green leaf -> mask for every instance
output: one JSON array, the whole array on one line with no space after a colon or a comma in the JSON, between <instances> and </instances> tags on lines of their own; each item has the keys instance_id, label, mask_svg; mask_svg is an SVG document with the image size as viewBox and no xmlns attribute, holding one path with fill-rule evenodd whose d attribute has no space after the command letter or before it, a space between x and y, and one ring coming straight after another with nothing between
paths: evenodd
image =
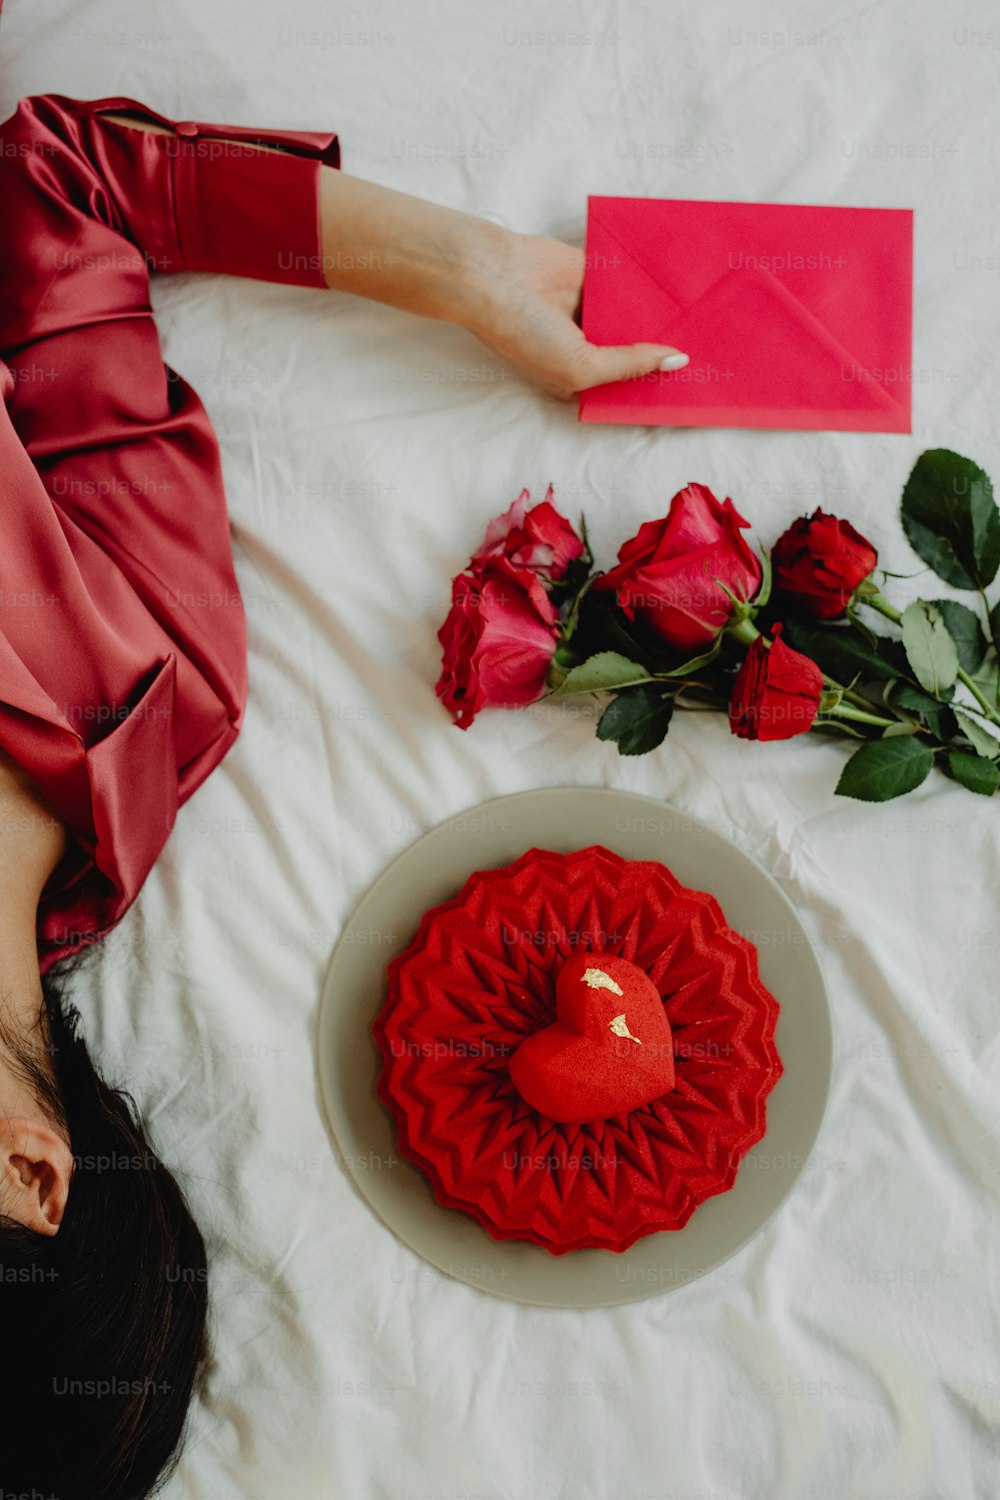
<instances>
[{"instance_id":1,"label":"green leaf","mask_svg":"<svg viewBox=\"0 0 1000 1500\"><path fill-rule=\"evenodd\" d=\"M921 689L904 680L897 679L887 684L883 690L883 702L891 706L923 713L925 709L936 709L941 705Z\"/></svg>"},{"instance_id":2,"label":"green leaf","mask_svg":"<svg viewBox=\"0 0 1000 1500\"><path fill-rule=\"evenodd\" d=\"M995 706L1000 706L1000 660L994 655L990 655L971 676L976 686L988 701Z\"/></svg>"},{"instance_id":3,"label":"green leaf","mask_svg":"<svg viewBox=\"0 0 1000 1500\"><path fill-rule=\"evenodd\" d=\"M994 762L981 756L967 753L963 751L953 750L948 755L949 768L956 781L969 790L980 795L991 796L995 793L1000 782L1000 770Z\"/></svg>"},{"instance_id":4,"label":"green leaf","mask_svg":"<svg viewBox=\"0 0 1000 1500\"><path fill-rule=\"evenodd\" d=\"M649 680L650 674L644 667L615 652L607 651L592 656L579 665L571 669L561 684L548 696L552 698L581 693L608 691Z\"/></svg>"},{"instance_id":5,"label":"green leaf","mask_svg":"<svg viewBox=\"0 0 1000 1500\"><path fill-rule=\"evenodd\" d=\"M862 632L850 625L819 625L810 621L789 619L784 623L783 640L797 650L810 657L829 676L844 685L857 678L886 681L899 676L909 676L905 654L899 643L886 637L878 637L877 646L873 647Z\"/></svg>"},{"instance_id":6,"label":"green leaf","mask_svg":"<svg viewBox=\"0 0 1000 1500\"><path fill-rule=\"evenodd\" d=\"M883 729L882 739L887 739L920 733L920 724L914 720L900 720Z\"/></svg>"},{"instance_id":7,"label":"green leaf","mask_svg":"<svg viewBox=\"0 0 1000 1500\"><path fill-rule=\"evenodd\" d=\"M903 644L909 662L920 685L934 697L954 686L959 666L957 646L945 626L943 617L938 609L927 601L916 600L904 610L901 623Z\"/></svg>"},{"instance_id":8,"label":"green leaf","mask_svg":"<svg viewBox=\"0 0 1000 1500\"><path fill-rule=\"evenodd\" d=\"M1000 740L987 730L972 714L957 708L953 711L961 731L968 740L977 754L988 759L1000 758Z\"/></svg>"},{"instance_id":9,"label":"green leaf","mask_svg":"<svg viewBox=\"0 0 1000 1500\"><path fill-rule=\"evenodd\" d=\"M895 710L902 710L917 714L928 729L940 740L947 740L953 732L953 721L950 708L907 682L898 682L889 686L884 695L884 701Z\"/></svg>"},{"instance_id":10,"label":"green leaf","mask_svg":"<svg viewBox=\"0 0 1000 1500\"><path fill-rule=\"evenodd\" d=\"M901 502L902 527L915 551L945 581L958 588L977 589L990 583L1000 565L1000 519L989 478L973 461L946 449L932 449L921 453L905 485Z\"/></svg>"},{"instance_id":11,"label":"green leaf","mask_svg":"<svg viewBox=\"0 0 1000 1500\"><path fill-rule=\"evenodd\" d=\"M867 801L885 801L911 791L924 781L934 764L933 752L910 737L869 742L858 750L846 764L836 787L837 794Z\"/></svg>"},{"instance_id":12,"label":"green leaf","mask_svg":"<svg viewBox=\"0 0 1000 1500\"><path fill-rule=\"evenodd\" d=\"M989 613L989 625L991 638L995 644L1000 640L1000 600L997 600L994 604Z\"/></svg>"},{"instance_id":13,"label":"green leaf","mask_svg":"<svg viewBox=\"0 0 1000 1500\"><path fill-rule=\"evenodd\" d=\"M978 615L971 609L957 601L943 599L929 601L942 615L944 623L956 646L960 665L970 674L976 670L986 654L987 644Z\"/></svg>"},{"instance_id":14,"label":"green leaf","mask_svg":"<svg viewBox=\"0 0 1000 1500\"><path fill-rule=\"evenodd\" d=\"M663 741L668 731L674 708L673 696L650 684L645 684L622 691L608 706L597 725L597 736L600 740L617 742L620 755L644 755L654 749Z\"/></svg>"}]
</instances>

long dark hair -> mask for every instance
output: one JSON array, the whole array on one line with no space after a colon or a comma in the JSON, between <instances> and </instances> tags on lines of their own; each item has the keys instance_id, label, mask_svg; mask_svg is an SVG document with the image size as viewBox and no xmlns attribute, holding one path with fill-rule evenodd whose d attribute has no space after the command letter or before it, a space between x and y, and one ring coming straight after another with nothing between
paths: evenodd
<instances>
[{"instance_id":1,"label":"long dark hair","mask_svg":"<svg viewBox=\"0 0 1000 1500\"><path fill-rule=\"evenodd\" d=\"M38 1492L64 1500L137 1500L164 1481L174 1465L191 1397L203 1378L206 1357L207 1265L205 1245L179 1185L151 1148L130 1095L108 1085L96 1071L81 1031L79 1012L62 995L67 969L42 976L44 1002L35 1036L26 1040L0 1033L0 1042L51 1123L68 1134L75 1165L63 1219L55 1236L40 1236L12 1219L0 1217L0 1338L11 1387L0 1400L0 1490Z\"/></svg>"}]
</instances>

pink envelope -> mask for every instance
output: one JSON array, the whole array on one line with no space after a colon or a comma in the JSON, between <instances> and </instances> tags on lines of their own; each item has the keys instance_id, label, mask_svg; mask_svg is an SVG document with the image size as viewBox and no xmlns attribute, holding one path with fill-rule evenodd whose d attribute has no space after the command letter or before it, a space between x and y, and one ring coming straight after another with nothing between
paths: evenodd
<instances>
[{"instance_id":1,"label":"pink envelope","mask_svg":"<svg viewBox=\"0 0 1000 1500\"><path fill-rule=\"evenodd\" d=\"M673 345L691 356L685 369L597 387L580 395L580 421L698 426L911 432L912 210L601 197L589 197L582 328L589 341L604 345L652 342Z\"/></svg>"}]
</instances>

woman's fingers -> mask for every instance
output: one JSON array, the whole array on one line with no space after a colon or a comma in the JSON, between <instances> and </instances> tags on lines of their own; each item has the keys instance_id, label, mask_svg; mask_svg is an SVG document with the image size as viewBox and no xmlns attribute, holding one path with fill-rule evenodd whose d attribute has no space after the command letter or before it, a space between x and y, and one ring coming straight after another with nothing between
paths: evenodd
<instances>
[{"instance_id":1,"label":"woman's fingers","mask_svg":"<svg viewBox=\"0 0 1000 1500\"><path fill-rule=\"evenodd\" d=\"M689 364L689 355L673 347L646 343L632 345L604 347L585 343L578 359L578 376L583 376L575 385L575 390L583 390L600 384L631 379L656 372L678 370Z\"/></svg>"}]
</instances>

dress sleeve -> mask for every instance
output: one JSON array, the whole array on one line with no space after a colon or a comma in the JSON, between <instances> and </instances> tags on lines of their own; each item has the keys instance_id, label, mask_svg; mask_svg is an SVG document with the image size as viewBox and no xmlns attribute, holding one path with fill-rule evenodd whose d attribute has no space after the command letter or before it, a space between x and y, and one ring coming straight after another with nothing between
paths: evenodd
<instances>
[{"instance_id":1,"label":"dress sleeve","mask_svg":"<svg viewBox=\"0 0 1000 1500\"><path fill-rule=\"evenodd\" d=\"M339 141L335 133L259 129L170 118L125 95L85 101L51 94L26 97L3 127L6 151L14 154L17 180L4 188L5 216L15 214L20 199L30 198L34 219L54 244L94 234L99 226L137 246L151 272L210 271L303 286L324 287L318 180L322 166L339 167ZM4 287L8 310L0 311L0 345L19 342L18 314L34 337L66 327L67 301L85 303L90 313L106 309L99 287L108 279L105 259L72 266L74 276L65 276L67 264L51 257L44 304L25 307L15 287ZM106 117L113 113L130 113L167 128L168 134L139 130ZM83 270L90 273L81 297Z\"/></svg>"},{"instance_id":2,"label":"dress sleeve","mask_svg":"<svg viewBox=\"0 0 1000 1500\"><path fill-rule=\"evenodd\" d=\"M318 181L321 166L340 167L339 141L335 133L277 130L171 119L128 97L83 101L48 96L77 122L89 159L104 184L125 231L149 256L154 270L216 272L299 285L323 287ZM135 114L167 128L172 133L140 132L105 117L111 112Z\"/></svg>"},{"instance_id":3,"label":"dress sleeve","mask_svg":"<svg viewBox=\"0 0 1000 1500\"><path fill-rule=\"evenodd\" d=\"M218 445L208 415L189 383L165 365L149 300L150 271L214 271L307 286L324 286L318 207L320 169L340 163L336 135L173 120L126 96L80 101L57 94L26 97L0 131L0 513L0 745L31 775L76 837L39 903L39 947L41 968L108 931L134 900L169 833L178 807L221 760L240 729L246 698L246 620L234 567ZM109 112L140 115L172 133L147 132L105 118Z\"/></svg>"}]
</instances>

